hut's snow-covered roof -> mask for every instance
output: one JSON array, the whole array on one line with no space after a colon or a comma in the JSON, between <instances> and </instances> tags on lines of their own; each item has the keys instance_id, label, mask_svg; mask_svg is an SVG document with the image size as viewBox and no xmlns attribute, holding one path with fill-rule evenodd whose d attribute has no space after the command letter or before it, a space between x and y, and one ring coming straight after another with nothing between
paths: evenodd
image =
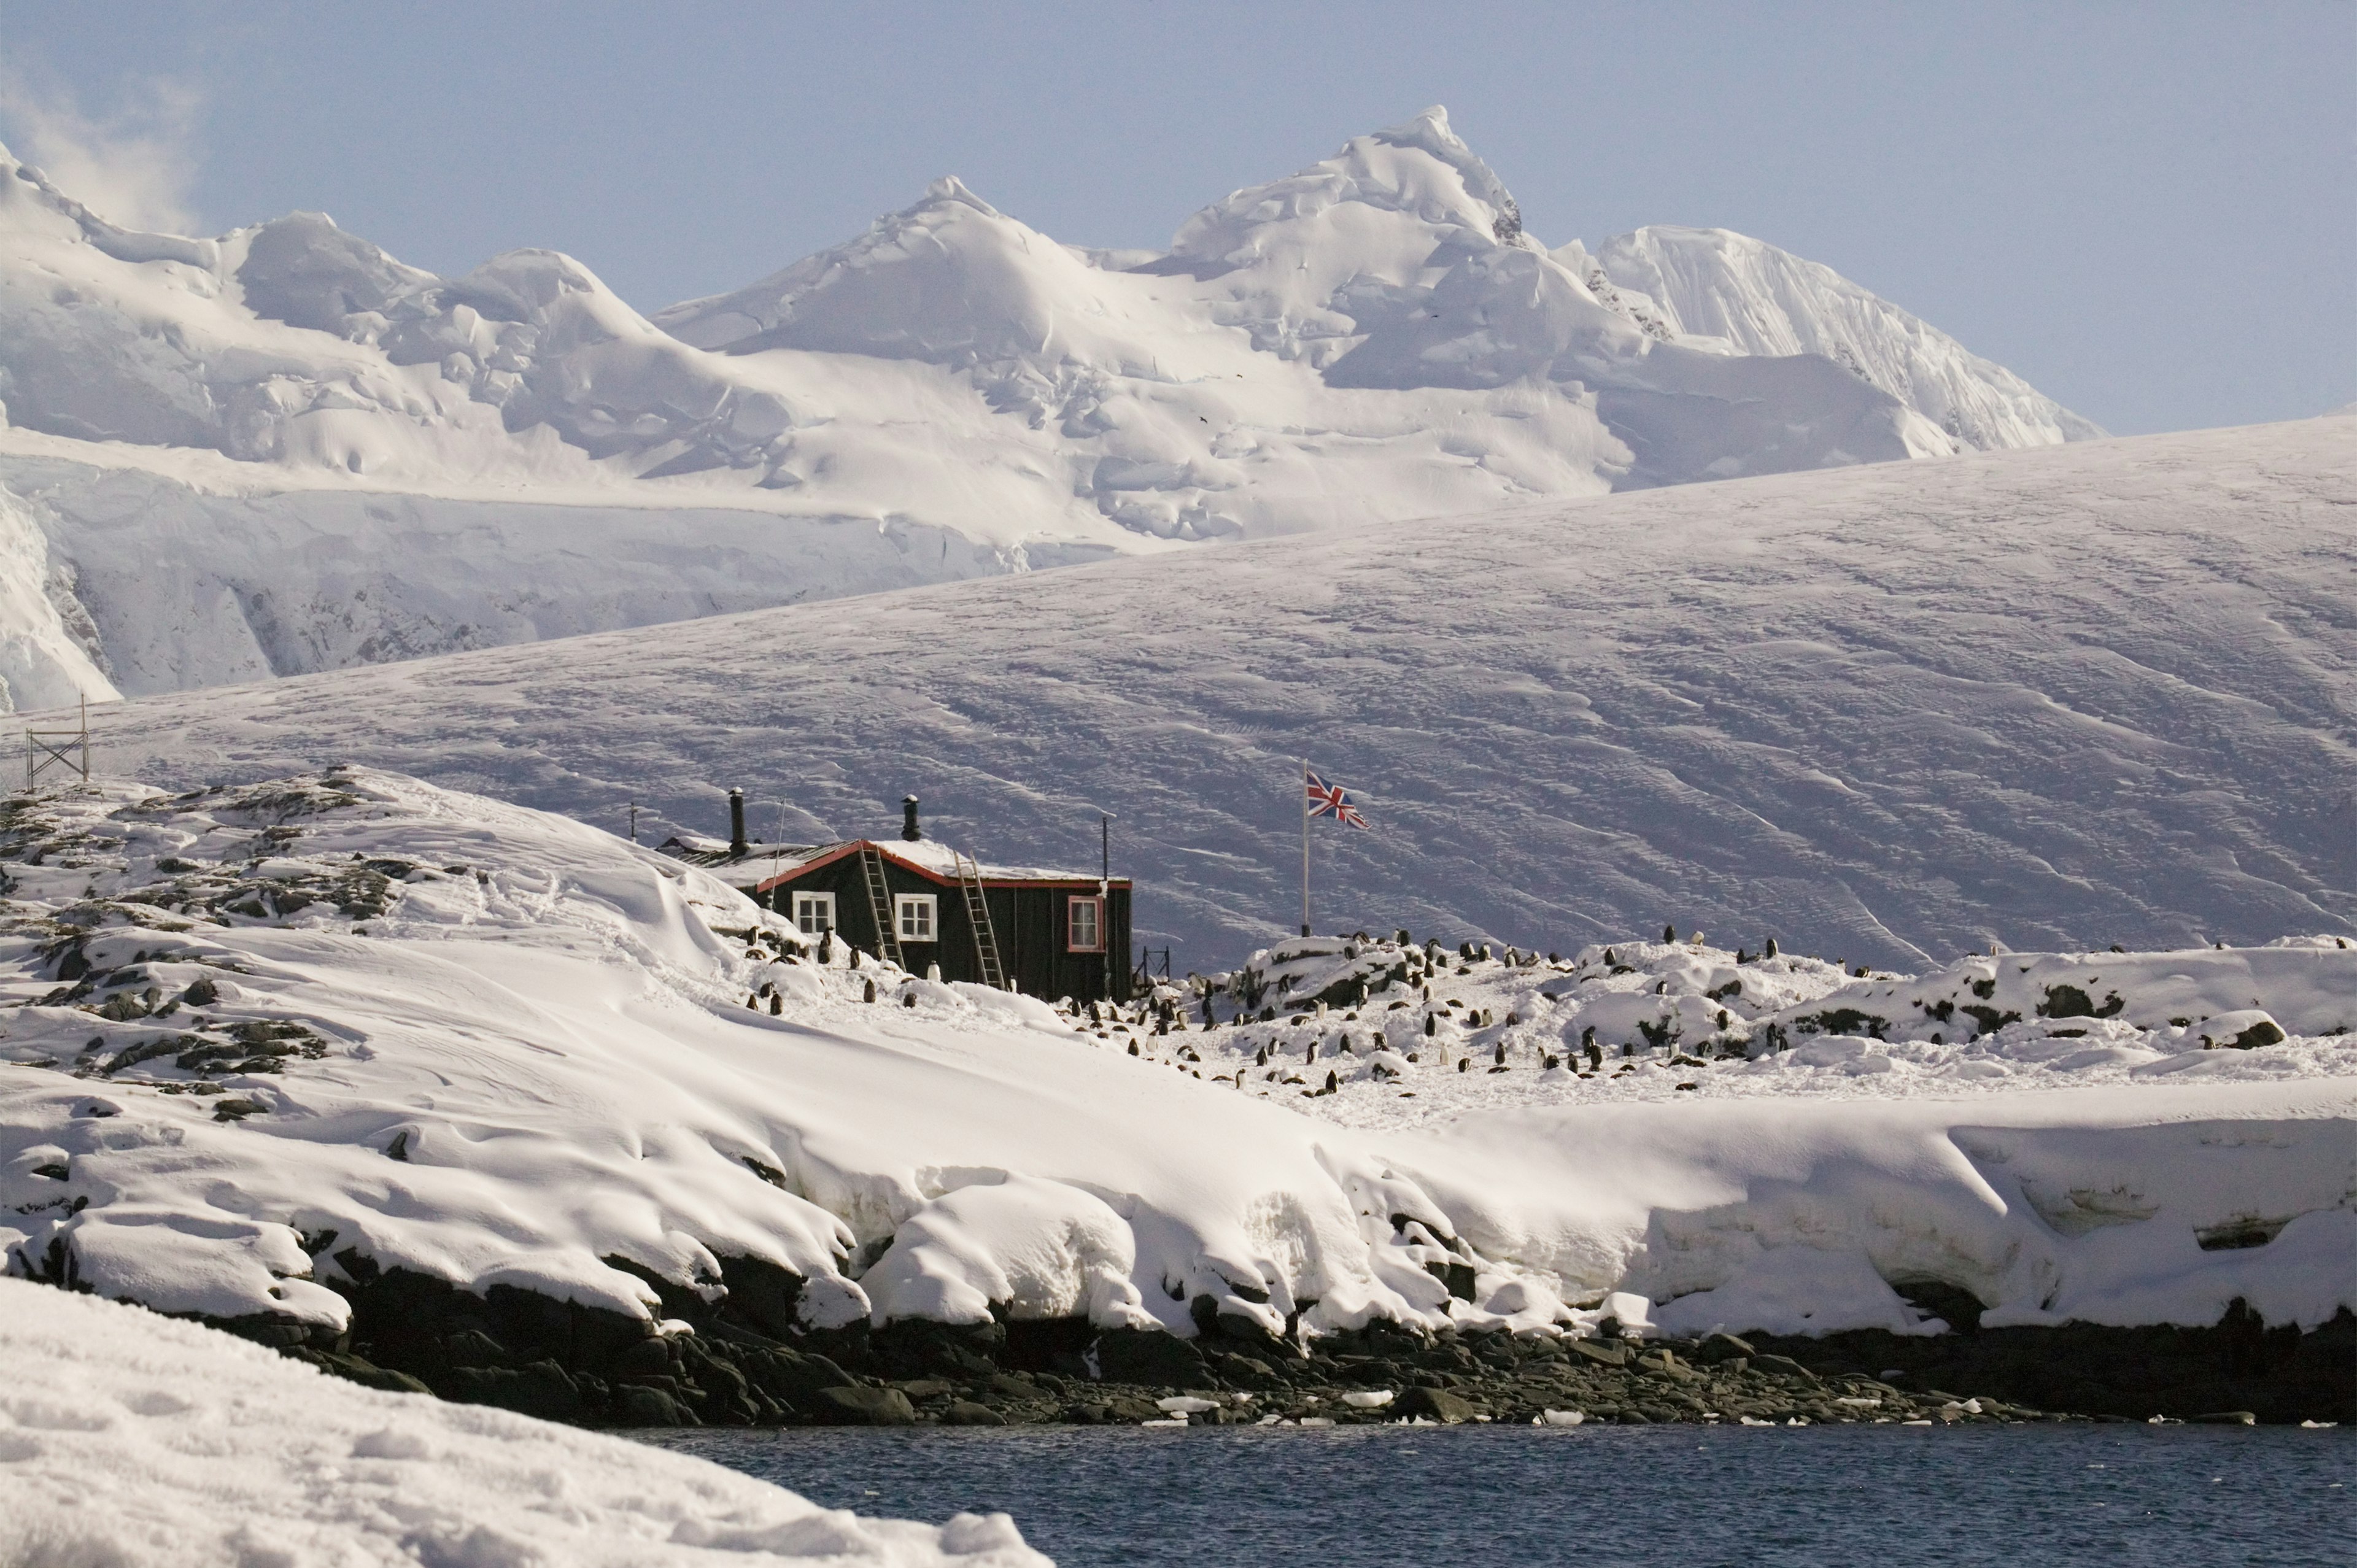
<instances>
[{"instance_id":1,"label":"hut's snow-covered roof","mask_svg":"<svg viewBox=\"0 0 2357 1568\"><path fill-rule=\"evenodd\" d=\"M726 841L682 832L662 845L663 853L716 872L735 885L767 886L856 850L864 843L872 844L888 860L931 877L953 883L960 875L955 847L930 839L852 840L816 845L749 843L741 854L733 853ZM1097 883L1102 877L1096 869L1060 869L978 862L978 874L985 882ZM1113 884L1127 887L1127 877L1110 878Z\"/></svg>"}]
</instances>

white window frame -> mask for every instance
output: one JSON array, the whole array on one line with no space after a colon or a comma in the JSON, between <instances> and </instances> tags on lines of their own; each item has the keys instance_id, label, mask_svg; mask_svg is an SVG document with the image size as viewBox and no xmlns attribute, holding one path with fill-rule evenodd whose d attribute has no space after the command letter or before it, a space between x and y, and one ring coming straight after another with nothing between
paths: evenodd
<instances>
[{"instance_id":1,"label":"white window frame","mask_svg":"<svg viewBox=\"0 0 2357 1568\"><path fill-rule=\"evenodd\" d=\"M898 940L902 943L933 943L939 941L938 896L927 894L903 894L895 897L895 925Z\"/></svg>"},{"instance_id":2,"label":"white window frame","mask_svg":"<svg viewBox=\"0 0 2357 1568\"><path fill-rule=\"evenodd\" d=\"M816 937L835 930L835 895L830 892L801 891L789 890L790 907L794 928L804 936ZM816 915L816 924L809 923L805 918L806 912Z\"/></svg>"},{"instance_id":3,"label":"white window frame","mask_svg":"<svg viewBox=\"0 0 2357 1568\"><path fill-rule=\"evenodd\" d=\"M1105 898L1098 895L1074 895L1067 899L1067 950L1071 952L1099 953L1105 951ZM1077 939L1079 912L1084 908L1090 910L1094 940L1092 944L1082 945Z\"/></svg>"}]
</instances>

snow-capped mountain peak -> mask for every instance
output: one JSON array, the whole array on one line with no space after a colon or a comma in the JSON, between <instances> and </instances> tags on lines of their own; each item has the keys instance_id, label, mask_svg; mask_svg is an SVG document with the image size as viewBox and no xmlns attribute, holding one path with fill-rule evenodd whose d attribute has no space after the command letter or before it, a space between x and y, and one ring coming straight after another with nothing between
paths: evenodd
<instances>
[{"instance_id":1,"label":"snow-capped mountain peak","mask_svg":"<svg viewBox=\"0 0 2357 1568\"><path fill-rule=\"evenodd\" d=\"M58 616L17 628L46 651L23 671L28 692L87 655L82 689L156 690L1235 538L1477 511L1501 502L2053 441L2094 432L2008 374L1836 274L1739 236L1666 229L1549 252L1529 237L1507 187L1435 108L1196 212L1163 252L1091 252L1049 238L947 177L862 234L737 290L642 316L581 262L549 250L516 250L455 278L422 271L311 211L204 240L123 230L0 153L0 483L25 499ZM520 500L576 508L575 529L541 527L511 510ZM586 573L567 540L582 528L601 541L600 570Z\"/></svg>"},{"instance_id":2,"label":"snow-capped mountain peak","mask_svg":"<svg viewBox=\"0 0 2357 1568\"><path fill-rule=\"evenodd\" d=\"M1423 229L1456 232L1497 243L1524 243L1519 207L1495 173L1450 129L1445 107L1433 106L1401 124L1353 138L1333 156L1285 178L1238 190L1188 219L1172 241L1171 259L1202 272L1256 264L1269 257L1272 241L1299 225L1351 206L1410 219Z\"/></svg>"},{"instance_id":3,"label":"snow-capped mountain peak","mask_svg":"<svg viewBox=\"0 0 2357 1568\"><path fill-rule=\"evenodd\" d=\"M2008 370L1971 353L1948 335L1831 270L1754 238L1721 229L1650 226L1606 240L1592 255L1575 242L1553 255L1584 279L1594 293L1654 336L1721 354L1760 357L1821 355L1917 410L1964 446L1984 449L2099 437L2103 430L2039 392Z\"/></svg>"},{"instance_id":4,"label":"snow-capped mountain peak","mask_svg":"<svg viewBox=\"0 0 2357 1568\"><path fill-rule=\"evenodd\" d=\"M916 204L878 220L866 233L729 294L674 305L656 313L654 324L685 343L738 357L778 349L918 360L963 369L1012 360L1066 357L1077 345L1058 345L1059 322L1125 314L1100 270L1087 258L996 209L952 176L936 180ZM1141 336L1151 336L1154 325L1141 323Z\"/></svg>"}]
</instances>

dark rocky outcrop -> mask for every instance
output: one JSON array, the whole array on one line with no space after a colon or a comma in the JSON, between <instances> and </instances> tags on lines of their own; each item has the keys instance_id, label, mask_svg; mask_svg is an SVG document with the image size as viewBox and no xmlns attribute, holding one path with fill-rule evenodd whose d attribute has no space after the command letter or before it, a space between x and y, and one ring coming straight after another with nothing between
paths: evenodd
<instances>
[{"instance_id":1,"label":"dark rocky outcrop","mask_svg":"<svg viewBox=\"0 0 2357 1568\"><path fill-rule=\"evenodd\" d=\"M1187 1418L1197 1424L1311 1416L1340 1422L1529 1423L1555 1409L1606 1422L1942 1423L2165 1417L2236 1423L2357 1419L2357 1319L2347 1313L2314 1331L2268 1326L2239 1302L2218 1325L2199 1328L1985 1328L1957 1304L1915 1293L1951 1319L1952 1332L1926 1338L1862 1332L1810 1338L1714 1334L1697 1341L1561 1340L1484 1333L1427 1336L1384 1324L1311 1341L1099 1330L1077 1320L804 1329L794 1317L801 1282L774 1265L725 1259L719 1304L671 1282L653 1281L667 1314L694 1329L664 1337L645 1321L498 1286L480 1296L348 1252L339 1255L354 1318L345 1336L262 1317L218 1325L353 1380L597 1426L1122 1423L1165 1418L1157 1400L1186 1393L1211 1404ZM1342 1397L1360 1390L1394 1390L1389 1404L1361 1409Z\"/></svg>"}]
</instances>

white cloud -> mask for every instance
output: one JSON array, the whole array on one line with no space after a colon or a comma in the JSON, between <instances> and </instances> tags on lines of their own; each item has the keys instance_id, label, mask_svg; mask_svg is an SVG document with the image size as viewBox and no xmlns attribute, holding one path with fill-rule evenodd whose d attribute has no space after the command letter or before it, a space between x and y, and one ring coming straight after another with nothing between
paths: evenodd
<instances>
[{"instance_id":1,"label":"white cloud","mask_svg":"<svg viewBox=\"0 0 2357 1568\"><path fill-rule=\"evenodd\" d=\"M123 106L101 118L86 113L70 90L30 81L22 72L0 65L0 123L16 156L41 168L60 190L117 224L139 230L189 233L199 227L188 196L196 172L195 131L202 97L192 85L167 78L139 79L123 84Z\"/></svg>"}]
</instances>

